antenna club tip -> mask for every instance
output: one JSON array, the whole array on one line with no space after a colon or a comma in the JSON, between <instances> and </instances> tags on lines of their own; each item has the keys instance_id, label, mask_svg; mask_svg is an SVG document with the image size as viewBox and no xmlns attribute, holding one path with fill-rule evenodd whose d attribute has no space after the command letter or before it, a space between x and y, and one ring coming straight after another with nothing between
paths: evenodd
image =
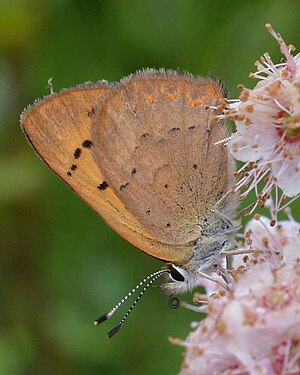
<instances>
[{"instance_id":1,"label":"antenna club tip","mask_svg":"<svg viewBox=\"0 0 300 375\"><path fill-rule=\"evenodd\" d=\"M93 324L95 327L99 325L101 323L107 320L110 316L107 312L106 314L105 314L101 316L93 322Z\"/></svg>"},{"instance_id":2,"label":"antenna club tip","mask_svg":"<svg viewBox=\"0 0 300 375\"><path fill-rule=\"evenodd\" d=\"M112 329L112 330L108 332L107 337L108 338L112 338L115 334L119 332L119 331L122 326L123 325L119 324L117 326Z\"/></svg>"},{"instance_id":3,"label":"antenna club tip","mask_svg":"<svg viewBox=\"0 0 300 375\"><path fill-rule=\"evenodd\" d=\"M144 286L142 290L123 318L118 325L108 332L107 337L110 338L114 336L120 329L124 323L130 313L149 287L153 284L152 283L167 272L170 272L165 269L157 271L148 276L134 287L117 305L108 312L97 319L93 322L95 327L110 318L118 309L139 287Z\"/></svg>"}]
</instances>

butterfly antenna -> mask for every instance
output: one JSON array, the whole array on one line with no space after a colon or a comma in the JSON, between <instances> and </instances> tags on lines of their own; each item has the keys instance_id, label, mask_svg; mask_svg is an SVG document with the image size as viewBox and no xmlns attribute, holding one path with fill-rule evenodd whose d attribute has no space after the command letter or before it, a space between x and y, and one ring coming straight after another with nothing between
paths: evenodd
<instances>
[{"instance_id":1,"label":"butterfly antenna","mask_svg":"<svg viewBox=\"0 0 300 375\"><path fill-rule=\"evenodd\" d=\"M131 312L135 306L139 301L144 294L154 281L155 281L165 273L169 273L169 271L167 270L162 270L152 274L152 279L150 274L149 279L150 279L131 306L117 326L115 326L112 330L108 332L107 337L110 338L114 336L121 328ZM147 278L142 281L146 282L148 278Z\"/></svg>"},{"instance_id":2,"label":"butterfly antenna","mask_svg":"<svg viewBox=\"0 0 300 375\"><path fill-rule=\"evenodd\" d=\"M165 273L169 271L166 270L160 270L151 274L145 278L140 282L124 297L108 312L101 316L97 319L94 322L94 326L97 326L111 317L127 299L137 290L143 285L150 280L151 280L150 284L146 287L146 289L159 277ZM138 298L138 299L143 295L145 291L143 290L141 294ZM136 300L135 305L137 302Z\"/></svg>"}]
</instances>

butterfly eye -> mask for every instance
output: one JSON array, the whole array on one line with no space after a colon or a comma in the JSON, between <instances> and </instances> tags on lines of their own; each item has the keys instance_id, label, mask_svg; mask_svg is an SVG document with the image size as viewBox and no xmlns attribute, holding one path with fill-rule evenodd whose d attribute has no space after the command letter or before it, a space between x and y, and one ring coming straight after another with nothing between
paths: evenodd
<instances>
[{"instance_id":1,"label":"butterfly eye","mask_svg":"<svg viewBox=\"0 0 300 375\"><path fill-rule=\"evenodd\" d=\"M171 266L169 270L170 270L171 277L176 281L181 281L182 283L185 279L183 275L177 270L172 266Z\"/></svg>"}]
</instances>

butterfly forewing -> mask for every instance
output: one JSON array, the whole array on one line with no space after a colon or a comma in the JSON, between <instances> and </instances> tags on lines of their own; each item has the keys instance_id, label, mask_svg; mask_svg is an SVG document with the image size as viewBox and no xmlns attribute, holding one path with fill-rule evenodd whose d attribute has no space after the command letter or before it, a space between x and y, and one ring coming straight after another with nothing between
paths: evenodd
<instances>
[{"instance_id":1,"label":"butterfly forewing","mask_svg":"<svg viewBox=\"0 0 300 375\"><path fill-rule=\"evenodd\" d=\"M181 262L187 255L187 251L180 251L176 248L155 240L147 230L124 205L107 183L98 162L96 161L92 136L96 114L107 97L111 95L116 88L106 84L92 85L88 84L51 95L29 107L21 116L21 126L29 141L42 160L60 177L116 231L138 248L159 259L177 262Z\"/></svg>"}]
</instances>

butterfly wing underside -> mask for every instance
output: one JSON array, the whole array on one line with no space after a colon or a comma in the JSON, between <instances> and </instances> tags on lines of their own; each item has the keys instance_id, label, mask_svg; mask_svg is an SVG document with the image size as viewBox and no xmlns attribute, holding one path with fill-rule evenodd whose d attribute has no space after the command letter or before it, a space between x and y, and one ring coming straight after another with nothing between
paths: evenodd
<instances>
[{"instance_id":1,"label":"butterfly wing underside","mask_svg":"<svg viewBox=\"0 0 300 375\"><path fill-rule=\"evenodd\" d=\"M224 94L218 83L211 79L194 78L188 75L148 70L127 79L104 103L95 121L93 140L95 144L95 157L108 184L126 207L151 234L157 240L178 249L183 253L190 254L194 243L199 237L199 224L205 215L210 215L213 207L231 185L232 166L226 149L214 143L225 137L221 123L213 121L212 110L207 110L206 106L215 106Z\"/></svg>"},{"instance_id":2,"label":"butterfly wing underside","mask_svg":"<svg viewBox=\"0 0 300 375\"><path fill-rule=\"evenodd\" d=\"M99 109L107 96L111 96L116 89L109 84L87 84L63 91L57 94L53 94L38 102L24 111L21 117L21 126L27 138L36 152L45 163L61 178L117 232L139 249L158 259L180 263L191 255L180 247L172 246L157 240L149 232L144 225L139 222L116 195L112 188L108 186L99 164L95 159L94 146L92 138L95 114Z\"/></svg>"}]
</instances>

